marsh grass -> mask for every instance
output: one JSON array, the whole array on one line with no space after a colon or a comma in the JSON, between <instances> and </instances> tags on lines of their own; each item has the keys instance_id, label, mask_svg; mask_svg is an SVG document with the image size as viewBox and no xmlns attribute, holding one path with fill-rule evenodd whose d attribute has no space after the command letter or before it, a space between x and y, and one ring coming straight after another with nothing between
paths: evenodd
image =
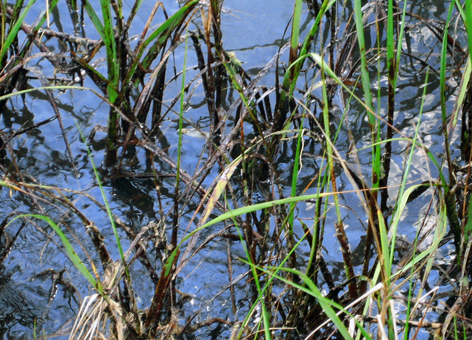
<instances>
[{"instance_id":1,"label":"marsh grass","mask_svg":"<svg viewBox=\"0 0 472 340\"><path fill-rule=\"evenodd\" d=\"M9 168L2 166L1 186L13 197L26 197L32 211L6 215L0 229L6 235L20 220L35 225L38 230L52 229L60 241L56 246L63 251L89 285L89 295L83 299L70 335L71 339L113 338L118 339L167 339L201 332L216 323L219 337L263 339L418 339L422 330L439 339L470 338L470 259L472 221L469 194L472 100L470 81L470 57L458 46L460 38L472 43L472 0L450 2L445 23L430 22L409 12L409 3L354 1L352 9L335 0L309 2L313 12L308 13L302 0L295 0L288 42L257 75L250 77L237 57L224 49L222 0L211 0L204 6L197 0L187 2L171 16L159 1L152 10L133 48L128 35L143 2L138 0L125 10L121 1L81 2L100 41L80 40L90 48L82 58L72 47L68 56L45 52L29 55L33 43L42 51L46 13L28 32L24 48L19 49L18 32L34 1L12 5L2 2L2 45L0 51L0 101L5 106L12 97L45 90L58 120L71 163L74 159L54 96L55 91L88 91L108 105L107 127L96 130L106 132L104 164L94 164L93 131L88 139L81 137L103 202L85 192L31 183L17 162L14 138L29 131L1 132L2 159L9 159ZM126 170L129 153L145 165L156 188L159 221L135 228L116 217L107 191ZM403 129L397 96L407 50L407 17L434 32L440 51L438 61L421 60L421 85L411 129ZM211 244L226 240L228 281L195 312L186 302L186 293L178 290L180 274ZM46 57L57 72L59 59L67 59L70 75L89 79L94 86L51 86L51 76L34 70L43 87L25 89L18 76L29 71L26 59ZM424 125L431 123L425 113L434 85L438 83L443 153L425 142ZM184 125L194 125L204 138L200 159L193 175L185 171ZM73 202L82 196L108 216L114 240L107 240L101 230ZM175 114L177 125L176 159L159 147L160 126L168 114ZM205 131L186 117L200 80L210 125ZM182 50L184 60L170 82L180 80L178 94L165 106L167 63L174 52ZM223 293L233 305L225 316L211 315L203 320L195 321ZM152 298L144 304L139 302L137 261L146 272ZM163 168L172 179L171 204L164 208L160 186ZM448 104L448 81L465 63L452 110ZM406 232L402 220L413 214L416 230L405 252L400 244ZM354 139L351 120L366 121L365 138ZM284 147L292 150L289 175L280 170ZM6 244L0 262L2 266L23 227ZM356 245L352 224L364 227L363 243ZM73 21L83 25L78 3L71 2ZM106 61L106 74L98 71L93 60L102 54ZM466 26L462 37L452 31L454 19ZM425 165L426 180L415 175L420 157ZM300 217L306 203L315 206L310 218ZM449 261L438 258L437 251L445 252L447 247L453 247ZM166 19L154 28L150 26L160 9ZM102 170L111 169L115 177L105 185ZM274 77L272 89L259 85L262 78ZM239 281L246 279L246 291L236 291ZM234 278L236 263L247 271ZM420 202L424 206L418 214L409 208ZM188 66L188 58L195 52L196 67ZM76 236L81 229L87 232L89 240ZM235 257L235 249L243 249L244 258ZM73 39L47 31L56 39ZM311 24L305 31L301 30L303 20ZM455 156L459 137L461 156ZM195 201L191 218L185 215ZM63 4L53 0L50 9ZM244 315L237 311L236 304L241 304ZM444 291L447 285L455 286L455 290ZM339 118L333 109L340 104ZM312 169L306 182L306 168ZM333 244L341 250L332 252ZM400 152L394 148L406 145Z\"/></svg>"}]
</instances>

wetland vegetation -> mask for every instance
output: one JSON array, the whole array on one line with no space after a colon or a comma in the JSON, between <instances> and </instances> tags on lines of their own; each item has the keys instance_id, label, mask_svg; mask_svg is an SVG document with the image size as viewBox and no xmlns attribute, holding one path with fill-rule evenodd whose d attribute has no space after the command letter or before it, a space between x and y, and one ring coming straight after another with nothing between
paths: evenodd
<instances>
[{"instance_id":1,"label":"wetland vegetation","mask_svg":"<svg viewBox=\"0 0 472 340\"><path fill-rule=\"evenodd\" d=\"M159 1L83 0L1 1L0 96L0 336L5 339L35 338L94 339L466 339L472 337L472 253L472 203L470 199L472 115L471 59L468 46L472 46L472 0L433 1L393 0L292 0L287 20L273 23L281 32L269 39L273 54L251 58L266 45L243 45L252 38L244 32L243 22L268 20L276 1L258 14L258 2L221 0ZM241 40L240 48L229 49L227 36ZM245 4L244 11L236 11L237 4Z\"/></svg>"}]
</instances>

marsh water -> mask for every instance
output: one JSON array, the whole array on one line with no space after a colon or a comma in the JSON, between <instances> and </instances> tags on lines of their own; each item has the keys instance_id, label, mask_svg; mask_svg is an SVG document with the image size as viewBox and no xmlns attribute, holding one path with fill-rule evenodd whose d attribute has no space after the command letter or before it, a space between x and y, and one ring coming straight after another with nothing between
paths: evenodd
<instances>
[{"instance_id":1,"label":"marsh water","mask_svg":"<svg viewBox=\"0 0 472 340\"><path fill-rule=\"evenodd\" d=\"M67 257L57 237L46 225L18 221L7 227L1 240L3 245L18 234L14 246L0 268L0 334L3 339L57 338L66 339L80 307L81 299L92 294L93 290ZM54 92L71 149L77 174L71 165L61 130L57 120L35 128L10 140L19 169L10 169L12 163L3 158L2 168L21 172L28 182L84 192L104 203L88 156L77 126L88 137L96 126L107 126L109 106L90 91L75 91ZM217 237L188 262L179 273L176 288L184 295L180 296L179 322L183 324L191 316L196 323L215 317L233 322L244 320L251 305L248 277L243 276L235 284L235 306L224 287L228 284L228 248L233 259L232 278L248 273L248 266L237 259L246 257L240 243ZM222 28L224 49L235 53L249 75L254 76L267 64L288 40L286 30L293 12L293 2L284 0L257 1L251 0L226 0L223 5ZM174 177L162 177L159 186L146 174L152 170L146 160L145 150L138 149L123 161L123 165L132 175L113 178L112 171L104 166L105 133L97 131L90 145L113 213L136 232L151 222L161 221L173 205ZM426 73L420 60L426 60L433 70L438 70L440 50L437 37L414 17L407 17L409 29L403 47L411 56L404 56L397 87L395 125L404 135L413 136L416 127ZM205 105L202 85L196 87L185 113L182 153L182 168L192 175L206 156L204 132L209 129L210 123ZM39 91L24 96L12 97L1 114L0 129L8 136L23 128L48 119L55 115L45 95ZM68 225L79 242L87 248L91 242L83 225L69 212L48 204L44 204L44 211L34 211L31 198L4 188L0 192L0 220L7 219L13 212L51 214L61 226ZM422 141L433 153L439 155L444 152L439 91L439 74L430 71L425 105L420 129ZM344 213L353 255L360 254L365 235L363 213L360 205L352 205L354 194L344 194L341 202L349 207ZM113 231L106 213L84 195L70 195L73 205L91 220L103 234L109 250L115 249ZM402 218L399 233L406 249L415 237L423 213L427 208L431 197L424 197L411 202ZM336 282L344 282L343 261L333 226L336 217L326 223L323 252ZM366 138L370 130L367 122L351 114L345 123L349 128L341 128L337 147L346 155L350 143L349 130L359 150L371 142ZM311 139L304 147L299 183L300 194L319 171L322 151L319 143ZM154 284L145 268L137 260L132 268L133 282L139 308L147 309L154 293ZM178 116L172 110L160 127L161 134L156 142L172 160L177 158ZM445 21L448 2L438 1L408 1L408 10L427 20ZM286 194L290 195L295 142L287 139L276 162ZM51 29L98 39L98 35L89 37L88 22L82 27L75 27L63 5L50 14ZM401 180L406 144L399 141L394 143L389 185L391 200L396 196L396 186ZM419 151L414 156L409 181L417 183L439 175L427 165L426 156ZM186 338L205 339L230 339L231 327L226 325L203 327ZM196 226L191 219L201 199L196 197L185 205L180 222L180 238ZM181 47L172 55L167 70L169 79L182 68L185 50ZM452 108L460 79L451 73L448 83L447 106ZM299 220L313 218L313 203L302 203L297 206L296 216ZM44 74L52 74L51 65L42 57L30 61L27 67L40 69ZM179 92L180 80L168 83L163 102L170 103ZM190 45L187 55L188 80L195 76L196 57ZM438 288L438 304L446 304L451 287L446 284ZM370 158L368 149L359 152L360 168L368 173ZM174 169L158 159L154 159L154 167L160 173L175 174ZM446 263L452 259L454 248L446 245L436 254ZM38 1L24 22L32 22L44 7L44 2ZM275 70L273 67L259 84L274 87ZM164 0L167 13L174 13L181 6L176 0ZM310 253L309 247L302 243L299 248L299 267L303 268L302 258ZM208 187L221 169L214 167L201 186ZM198 243L222 227L218 224L200 233ZM311 27L312 14L304 3L304 29ZM340 174L338 191L353 189L348 180ZM152 5L147 2L140 11L143 27ZM339 98L339 106L333 110L339 125L344 106ZM130 31L130 37L140 34L142 29L137 19ZM128 249L131 242L123 231L119 229L124 249ZM441 313L430 312L426 321L435 322L441 317ZM386 89L386 78L373 81L375 91L379 85ZM29 71L30 85L40 87L41 83ZM438 274L430 276L430 286L436 286ZM299 224L295 232L299 239L304 232ZM58 53L63 47L51 44L50 49ZM94 84L85 78L83 86L94 88ZM431 335L422 329L420 338L427 339ZM349 111L362 110L354 102ZM461 155L457 148L453 149L453 158ZM282 64L288 60L288 52L281 57ZM370 37L371 48L376 44L376 37ZM310 82L309 71L301 83ZM387 99L380 99L380 113ZM120 257L116 250L111 255L115 260ZM105 73L105 66L97 66L100 72ZM372 65L372 75L378 74ZM456 134L452 139L458 145Z\"/></svg>"}]
</instances>

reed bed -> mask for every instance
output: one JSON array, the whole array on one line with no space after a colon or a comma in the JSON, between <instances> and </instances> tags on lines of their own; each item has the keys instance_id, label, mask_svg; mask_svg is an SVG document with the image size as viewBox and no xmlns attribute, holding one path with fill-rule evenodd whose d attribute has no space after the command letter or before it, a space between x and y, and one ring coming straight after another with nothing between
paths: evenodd
<instances>
[{"instance_id":1,"label":"reed bed","mask_svg":"<svg viewBox=\"0 0 472 340\"><path fill-rule=\"evenodd\" d=\"M293 0L293 14L281 41L278 52L256 72L247 70L235 53L224 48L225 3L221 0L189 0L172 13L159 1L150 12L141 12L142 0L127 4L114 0L76 2L53 0L33 24L28 22L35 1L13 3L1 3L0 106L5 112L39 95L52 109L52 117L42 121L31 120L16 130L4 123L0 136L0 167L3 204L0 265L7 273L16 253L22 251L24 234L33 233L46 248L52 246L71 261L31 275L32 279L52 277L52 287L41 316L33 313L26 326L35 338L66 337L73 339L362 339L466 339L471 337L471 251L472 209L469 192L472 124L471 57L467 45L472 47L472 0L445 2L445 20L432 20L415 13L415 5L407 1L379 1ZM63 165L79 182L84 173L90 174L94 184L86 189L57 186L41 182L24 166L21 143L28 143L30 135L51 127L57 120L65 154ZM106 126L88 127L85 117L65 117L60 97L66 93L85 94L107 106ZM129 212L152 201L147 222L137 226L114 201L123 180L139 188L142 178L147 181L140 195L130 199ZM74 315L58 328L47 328L59 287L69 296ZM199 281L200 263L212 261L215 248L226 271L223 279L215 264L212 283ZM61 32L50 20L59 13L68 13L77 31ZM196 132L201 140L198 155L187 153L185 141L188 131ZM204 296L180 290L193 279L196 285L219 287ZM421 41L421 33L430 40L428 52L412 52L412 42ZM167 145L164 127L173 124L175 145ZM143 32L131 38L129 30L140 24ZM206 124L197 123L193 111L197 110ZM408 77L416 78L417 89L408 85ZM415 103L403 112L405 99ZM13 293L6 301L16 304ZM13 278L0 281L5 287Z\"/></svg>"}]
</instances>

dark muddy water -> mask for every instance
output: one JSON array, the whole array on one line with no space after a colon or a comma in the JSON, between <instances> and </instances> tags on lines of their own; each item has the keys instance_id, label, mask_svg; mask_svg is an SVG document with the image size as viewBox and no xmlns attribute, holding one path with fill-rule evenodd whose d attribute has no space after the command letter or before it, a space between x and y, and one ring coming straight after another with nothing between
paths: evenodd
<instances>
[{"instance_id":1,"label":"dark muddy water","mask_svg":"<svg viewBox=\"0 0 472 340\"><path fill-rule=\"evenodd\" d=\"M94 292L67 258L57 236L43 224L28 223L16 222L9 226L1 240L1 247L19 231L15 245L0 268L0 336L4 339L31 339L34 332L41 338L43 334L66 338L80 306L79 295L82 299ZM51 122L12 139L11 146L15 152L19 171L41 184L85 192L102 202L102 198L76 124L87 136L96 125L107 126L108 106L88 91L68 91L56 97L79 176L74 176L58 122ZM293 11L293 2L283 0L257 1L247 0L226 0L222 20L224 49L234 52L249 75L256 75L288 40L283 37ZM101 175L112 210L125 224L136 230L162 218L161 212L173 206L174 178L163 178L158 196L154 181L147 178L122 178L112 182L102 166ZM179 290L188 295L179 315L183 322L219 293L228 282L227 240L219 239L212 242L183 268L177 280ZM403 56L398 84L395 124L407 137L414 135L425 78L423 67L416 59ZM1 115L0 128L6 135L55 115L44 94L33 93L25 97L13 97ZM43 212L36 210L30 197L3 188L0 192L0 216L2 220L12 213L46 213L72 227L74 236L87 248L92 245L85 229L78 219L45 203ZM436 155L443 154L444 150L439 102L439 76L431 71L421 127L422 142ZM229 291L222 292L195 317L195 323L215 316L232 321L243 320L250 306L246 277L236 284L236 315L232 310ZM440 48L435 37L428 29L411 18L407 18L411 29L406 37L404 48L421 59L427 58L433 69L438 70ZM354 194L345 194L342 203L350 207L344 214L352 251L360 253L365 232L359 218L365 224L364 213ZM112 251L114 236L107 215L85 196L70 195L74 205L93 222L105 236L108 249ZM182 167L191 175L198 166L199 156L205 157L205 139L189 124L184 124L188 132L184 135ZM327 220L324 242L326 260L331 268L337 282L343 282L343 268L341 252L333 229L335 214ZM427 195L409 205L402 219L400 233L404 242L414 239L422 215L426 209L432 195ZM300 191L319 173L322 152L320 144L312 140L305 145L302 168L299 175ZM349 145L347 126L351 129L358 148L368 145L369 124L354 113L349 118L336 146L345 154ZM154 293L154 286L145 268L137 260L132 270L139 308L147 308ZM184 117L206 132L209 128L208 112L204 104L204 95L201 85L194 93ZM177 155L177 116L171 112L161 127L160 147L174 160ZM448 3L441 1L409 1L409 10L427 19L445 20ZM396 197L395 185L400 183L407 144L403 142L394 142L390 177L390 198ZM277 168L288 177L281 179L286 194L290 195L290 185L295 146L293 142L287 140L277 161ZM90 21L82 28L74 26L64 5L51 15L51 28L69 33L82 30L88 34ZM414 157L410 181L418 182L437 177L434 169L430 169L424 154L418 150ZM144 160L146 155L144 150L138 150L133 157L125 159L125 167L138 174L150 171ZM231 328L224 326L214 335L209 327L196 332L196 339L230 339ZM97 132L92 146L95 163L104 164L104 133ZM186 207L180 224L183 235L200 200L195 198ZM295 211L298 218L313 219L314 204L300 203ZM170 59L168 80L173 76L173 67L180 70L183 63L183 47ZM42 59L34 59L27 66L41 69L45 74L52 74L50 64ZM447 104L450 113L454 99L458 80L451 77ZM359 152L362 170L369 174L370 149ZM178 92L180 81L168 84L165 101L170 102ZM233 278L248 271L248 266L238 261L233 262ZM239 242L231 244L232 256L246 258L243 249ZM450 260L453 250L453 245L440 248L437 256ZM275 74L272 69L260 83L269 87L274 85ZM340 174L338 190L352 190L349 181ZM180 7L174 0L162 2L170 14ZM39 1L25 22L33 22L43 3ZM157 171L174 173L165 163L155 160ZM201 233L200 240L222 228L218 225ZM220 170L216 167L202 185L208 186ZM138 35L142 30L137 19L129 35ZM196 65L196 58L190 47L187 66ZM300 244L300 259L311 251L306 244ZM150 8L143 7L140 16L143 26ZM121 232L123 248L127 249L131 241ZM425 321L436 321L440 315L432 312ZM299 81L302 89L312 75L308 72L306 78ZM441 286L439 292L447 294L451 286ZM349 110L354 112L362 110L354 102ZM295 232L299 238L304 232L299 224ZM90 80L85 79L84 87L95 88ZM380 84L385 92L387 79L382 77ZM304 6L304 19L313 20ZM38 80L30 79L31 86L41 86ZM431 276L431 285L436 285L437 273ZM2 165L6 170L12 163L5 159ZM60 47L51 43L50 49L58 52ZM186 79L190 79L196 74L191 69ZM386 107L386 99L381 98L380 107ZM345 109L338 98L340 114ZM286 63L289 57L286 53L281 60ZM376 75L375 62L370 70ZM106 74L104 65L97 70ZM307 21L303 27L311 27L311 22ZM428 339L428 334L422 333L421 338ZM116 250L112 258L120 258ZM459 157L459 151L454 151L454 157ZM80 257L85 254L77 247ZM95 40L99 36L87 36ZM380 83L373 81L375 88Z\"/></svg>"}]
</instances>

